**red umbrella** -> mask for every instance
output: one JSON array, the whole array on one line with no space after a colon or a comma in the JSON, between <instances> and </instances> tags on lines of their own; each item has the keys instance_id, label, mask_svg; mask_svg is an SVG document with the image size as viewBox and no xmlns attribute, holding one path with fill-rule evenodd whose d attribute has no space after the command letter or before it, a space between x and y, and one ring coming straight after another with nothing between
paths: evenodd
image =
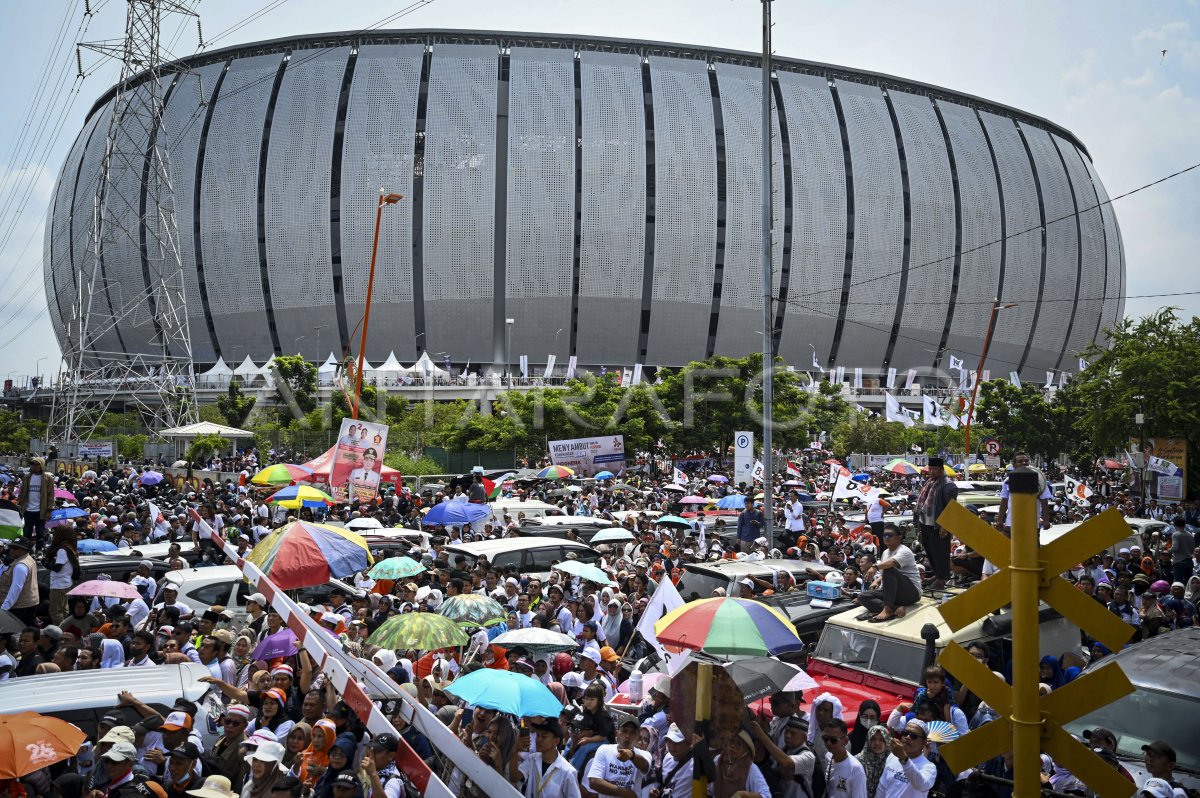
<instances>
[{"instance_id":1,"label":"red umbrella","mask_svg":"<svg viewBox=\"0 0 1200 798\"><path fill-rule=\"evenodd\" d=\"M1104 459L1102 463L1102 467L1109 470L1124 470L1125 465L1117 461L1110 459Z\"/></svg>"},{"instance_id":2,"label":"red umbrella","mask_svg":"<svg viewBox=\"0 0 1200 798\"><path fill-rule=\"evenodd\" d=\"M841 465L841 461L835 458L830 458L826 460L825 459L824 464L829 465Z\"/></svg>"}]
</instances>

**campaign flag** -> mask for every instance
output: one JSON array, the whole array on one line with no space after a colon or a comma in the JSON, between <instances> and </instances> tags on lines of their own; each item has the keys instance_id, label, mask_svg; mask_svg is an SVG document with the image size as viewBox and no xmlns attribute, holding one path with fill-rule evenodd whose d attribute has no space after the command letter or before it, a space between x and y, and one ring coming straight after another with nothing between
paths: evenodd
<instances>
[{"instance_id":1,"label":"campaign flag","mask_svg":"<svg viewBox=\"0 0 1200 798\"><path fill-rule=\"evenodd\" d=\"M922 423L934 426L941 426L945 425L945 421L941 417L940 409L934 397L928 396L924 396L922 400Z\"/></svg>"},{"instance_id":2,"label":"campaign flag","mask_svg":"<svg viewBox=\"0 0 1200 798\"><path fill-rule=\"evenodd\" d=\"M835 484L832 497L833 501L845 498L859 499L865 502L880 496L880 489L871 485L854 481L849 474L839 476Z\"/></svg>"},{"instance_id":3,"label":"campaign flag","mask_svg":"<svg viewBox=\"0 0 1200 798\"><path fill-rule=\"evenodd\" d=\"M889 393L885 391L885 421L902 423L906 426L912 426L913 422L911 418L903 409L896 398Z\"/></svg>"},{"instance_id":4,"label":"campaign flag","mask_svg":"<svg viewBox=\"0 0 1200 798\"><path fill-rule=\"evenodd\" d=\"M567 379L571 379L575 378L577 365L577 356L570 356L568 362L565 378Z\"/></svg>"},{"instance_id":5,"label":"campaign flag","mask_svg":"<svg viewBox=\"0 0 1200 798\"><path fill-rule=\"evenodd\" d=\"M1093 495L1093 491L1083 482L1064 475L1064 482L1067 496L1077 503L1084 503Z\"/></svg>"},{"instance_id":6,"label":"campaign flag","mask_svg":"<svg viewBox=\"0 0 1200 798\"><path fill-rule=\"evenodd\" d=\"M916 368L908 369L905 386L905 390L911 390L915 382L917 375Z\"/></svg>"},{"instance_id":7,"label":"campaign flag","mask_svg":"<svg viewBox=\"0 0 1200 798\"><path fill-rule=\"evenodd\" d=\"M644 611L636 629L648 643L652 645L664 659L669 659L670 655L658 641L654 628L656 622L669 612L683 606L685 602L670 579L663 578L659 582L658 587L654 590L649 603Z\"/></svg>"},{"instance_id":8,"label":"campaign flag","mask_svg":"<svg viewBox=\"0 0 1200 798\"><path fill-rule=\"evenodd\" d=\"M786 465L786 470L789 476L800 478L802 472L799 464L789 460Z\"/></svg>"},{"instance_id":9,"label":"campaign flag","mask_svg":"<svg viewBox=\"0 0 1200 798\"><path fill-rule=\"evenodd\" d=\"M1046 371L1046 382L1043 388L1048 389L1054 386L1054 371Z\"/></svg>"},{"instance_id":10,"label":"campaign flag","mask_svg":"<svg viewBox=\"0 0 1200 798\"><path fill-rule=\"evenodd\" d=\"M841 384L845 382L845 367L839 365L836 370L836 383Z\"/></svg>"},{"instance_id":11,"label":"campaign flag","mask_svg":"<svg viewBox=\"0 0 1200 798\"><path fill-rule=\"evenodd\" d=\"M16 504L6 499L0 499L0 538L11 540L19 538L23 534L24 522L23 516Z\"/></svg>"},{"instance_id":12,"label":"campaign flag","mask_svg":"<svg viewBox=\"0 0 1200 798\"><path fill-rule=\"evenodd\" d=\"M154 502L148 502L149 515L150 519L153 524L153 531L151 535L152 540L160 540L170 535L171 529L164 516L158 507Z\"/></svg>"},{"instance_id":13,"label":"campaign flag","mask_svg":"<svg viewBox=\"0 0 1200 798\"><path fill-rule=\"evenodd\" d=\"M1014 388L1021 389L1021 381L1019 375L1017 371L1010 371L1009 376L1010 382Z\"/></svg>"},{"instance_id":14,"label":"campaign flag","mask_svg":"<svg viewBox=\"0 0 1200 798\"><path fill-rule=\"evenodd\" d=\"M519 358L519 368L522 379L527 379L529 371L529 363L527 355L521 355Z\"/></svg>"},{"instance_id":15,"label":"campaign flag","mask_svg":"<svg viewBox=\"0 0 1200 798\"><path fill-rule=\"evenodd\" d=\"M990 370L982 370L982 377L981 375L982 382L989 382L991 378L990 375Z\"/></svg>"},{"instance_id":16,"label":"campaign flag","mask_svg":"<svg viewBox=\"0 0 1200 798\"><path fill-rule=\"evenodd\" d=\"M1059 372L1059 387L1061 388L1065 387L1069 377L1071 376L1068 372Z\"/></svg>"},{"instance_id":17,"label":"campaign flag","mask_svg":"<svg viewBox=\"0 0 1200 798\"><path fill-rule=\"evenodd\" d=\"M688 481L686 474L683 470L677 467L673 467L673 483L680 485L686 485Z\"/></svg>"},{"instance_id":18,"label":"campaign flag","mask_svg":"<svg viewBox=\"0 0 1200 798\"><path fill-rule=\"evenodd\" d=\"M548 354L547 361L543 376L546 380L551 377L556 363L556 354Z\"/></svg>"},{"instance_id":19,"label":"campaign flag","mask_svg":"<svg viewBox=\"0 0 1200 798\"><path fill-rule=\"evenodd\" d=\"M630 385L632 381L632 370L628 368L623 368L619 375L619 385L626 387Z\"/></svg>"},{"instance_id":20,"label":"campaign flag","mask_svg":"<svg viewBox=\"0 0 1200 798\"><path fill-rule=\"evenodd\" d=\"M1176 464L1166 459L1154 456L1150 456L1147 461L1147 469L1152 472L1168 476L1172 476L1178 473L1179 469Z\"/></svg>"},{"instance_id":21,"label":"campaign flag","mask_svg":"<svg viewBox=\"0 0 1200 798\"><path fill-rule=\"evenodd\" d=\"M1078 368L1080 372L1085 371L1089 365L1086 359L1080 357L1078 360Z\"/></svg>"},{"instance_id":22,"label":"campaign flag","mask_svg":"<svg viewBox=\"0 0 1200 798\"><path fill-rule=\"evenodd\" d=\"M753 479L757 481L764 481L765 473L765 466L760 460L756 460L752 472Z\"/></svg>"},{"instance_id":23,"label":"campaign flag","mask_svg":"<svg viewBox=\"0 0 1200 798\"><path fill-rule=\"evenodd\" d=\"M860 391L863 387L863 369L860 367L854 369L854 388Z\"/></svg>"},{"instance_id":24,"label":"campaign flag","mask_svg":"<svg viewBox=\"0 0 1200 798\"><path fill-rule=\"evenodd\" d=\"M961 371L963 368L963 361L951 354L950 357L949 370L957 370Z\"/></svg>"},{"instance_id":25,"label":"campaign flag","mask_svg":"<svg viewBox=\"0 0 1200 798\"><path fill-rule=\"evenodd\" d=\"M361 502L373 502L378 492L389 429L387 424L368 422L345 418L342 423L338 438L330 463L328 482L332 498L339 502L354 500Z\"/></svg>"},{"instance_id":26,"label":"campaign flag","mask_svg":"<svg viewBox=\"0 0 1200 798\"><path fill-rule=\"evenodd\" d=\"M825 373L825 369L820 365L815 349L813 352L812 363L813 368L821 373Z\"/></svg>"},{"instance_id":27,"label":"campaign flag","mask_svg":"<svg viewBox=\"0 0 1200 798\"><path fill-rule=\"evenodd\" d=\"M633 385L637 385L641 383L642 379L643 366L639 363L635 363L632 374L631 383Z\"/></svg>"},{"instance_id":28,"label":"campaign flag","mask_svg":"<svg viewBox=\"0 0 1200 798\"><path fill-rule=\"evenodd\" d=\"M850 475L850 471L845 467L835 463L831 463L828 480L831 485L834 485L840 477L844 476L848 478Z\"/></svg>"},{"instance_id":29,"label":"campaign flag","mask_svg":"<svg viewBox=\"0 0 1200 798\"><path fill-rule=\"evenodd\" d=\"M890 390L895 388L895 381L897 374L897 369L894 367L889 367L887 374L886 387Z\"/></svg>"}]
</instances>

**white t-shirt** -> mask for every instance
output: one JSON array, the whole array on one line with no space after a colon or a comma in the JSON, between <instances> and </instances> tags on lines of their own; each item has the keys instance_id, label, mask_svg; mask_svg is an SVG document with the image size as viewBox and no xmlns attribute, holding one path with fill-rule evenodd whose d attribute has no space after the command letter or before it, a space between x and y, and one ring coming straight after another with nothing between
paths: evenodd
<instances>
[{"instance_id":1,"label":"white t-shirt","mask_svg":"<svg viewBox=\"0 0 1200 798\"><path fill-rule=\"evenodd\" d=\"M28 495L25 499L25 512L40 512L42 500L41 486L43 474L30 474L29 482Z\"/></svg>"},{"instance_id":2,"label":"white t-shirt","mask_svg":"<svg viewBox=\"0 0 1200 798\"><path fill-rule=\"evenodd\" d=\"M65 590L70 588L73 582L72 577L73 569L69 566L70 561L68 553L65 549L59 548L55 557L55 566L61 566L66 565L67 567L60 570L52 569L50 572L50 580L49 587L53 590Z\"/></svg>"},{"instance_id":3,"label":"white t-shirt","mask_svg":"<svg viewBox=\"0 0 1200 798\"><path fill-rule=\"evenodd\" d=\"M745 785L743 789L749 792L756 793L762 796L767 796L771 795L770 789L757 764L751 764ZM719 764L723 755L716 756L716 762Z\"/></svg>"},{"instance_id":4,"label":"white t-shirt","mask_svg":"<svg viewBox=\"0 0 1200 798\"><path fill-rule=\"evenodd\" d=\"M1048 485L1045 486L1036 503L1037 519L1039 526L1042 520L1041 516L1043 504L1043 500L1049 500L1054 499ZM1010 500L1009 480L1005 479L1001 486L1000 497L1003 500ZM1012 523L1012 506L1010 501L1007 507L1007 512L1005 522L1007 526L1011 527Z\"/></svg>"},{"instance_id":5,"label":"white t-shirt","mask_svg":"<svg viewBox=\"0 0 1200 798\"><path fill-rule=\"evenodd\" d=\"M897 560L896 570L913 584L919 591L921 583L914 553L906 545L900 545L894 552L885 548L881 557L881 563L893 559Z\"/></svg>"},{"instance_id":6,"label":"white t-shirt","mask_svg":"<svg viewBox=\"0 0 1200 798\"><path fill-rule=\"evenodd\" d=\"M903 766L894 754L889 753L876 790L875 798L924 798L935 783L936 777L936 766L923 756L909 759Z\"/></svg>"},{"instance_id":7,"label":"white t-shirt","mask_svg":"<svg viewBox=\"0 0 1200 798\"><path fill-rule=\"evenodd\" d=\"M635 793L640 793L644 774L633 761L621 761L618 757L618 744L605 744L598 748L587 771L588 786L591 790L591 779L602 779L616 786L630 789ZM649 764L649 753L634 748L634 756Z\"/></svg>"},{"instance_id":8,"label":"white t-shirt","mask_svg":"<svg viewBox=\"0 0 1200 798\"><path fill-rule=\"evenodd\" d=\"M692 794L693 774L693 760L690 756L683 764L676 768L676 762L669 752L664 757L662 770L664 780L674 772L671 782L663 792L662 798L691 798Z\"/></svg>"},{"instance_id":9,"label":"white t-shirt","mask_svg":"<svg viewBox=\"0 0 1200 798\"><path fill-rule=\"evenodd\" d=\"M826 762L826 798L867 798L867 780L863 765L856 757L850 756L838 763L832 762L832 755L829 756Z\"/></svg>"},{"instance_id":10,"label":"white t-shirt","mask_svg":"<svg viewBox=\"0 0 1200 798\"><path fill-rule=\"evenodd\" d=\"M866 519L868 523L882 522L884 519L884 510L882 503L879 499L873 499L867 507Z\"/></svg>"},{"instance_id":11,"label":"white t-shirt","mask_svg":"<svg viewBox=\"0 0 1200 798\"><path fill-rule=\"evenodd\" d=\"M783 798L804 798L807 794L802 785L795 780L795 776L800 776L811 786L813 772L816 761L815 754L806 746L799 754L789 754L792 764L792 771L789 777L782 781L781 790Z\"/></svg>"}]
</instances>

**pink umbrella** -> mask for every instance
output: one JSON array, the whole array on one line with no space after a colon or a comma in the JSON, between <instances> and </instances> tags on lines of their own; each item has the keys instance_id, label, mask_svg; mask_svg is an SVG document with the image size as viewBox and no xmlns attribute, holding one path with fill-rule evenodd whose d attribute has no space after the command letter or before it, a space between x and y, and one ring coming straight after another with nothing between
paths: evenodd
<instances>
[{"instance_id":1,"label":"pink umbrella","mask_svg":"<svg viewBox=\"0 0 1200 798\"><path fill-rule=\"evenodd\" d=\"M67 595L72 595L128 599L136 599L141 595L136 587L128 583L111 580L93 580L82 583L69 591Z\"/></svg>"},{"instance_id":2,"label":"pink umbrella","mask_svg":"<svg viewBox=\"0 0 1200 798\"><path fill-rule=\"evenodd\" d=\"M681 504L695 504L700 505L709 503L713 500L700 496L687 496L679 500Z\"/></svg>"},{"instance_id":3,"label":"pink umbrella","mask_svg":"<svg viewBox=\"0 0 1200 798\"><path fill-rule=\"evenodd\" d=\"M56 488L54 492L54 498L61 499L72 502L77 502L77 497L70 491L60 488Z\"/></svg>"}]
</instances>

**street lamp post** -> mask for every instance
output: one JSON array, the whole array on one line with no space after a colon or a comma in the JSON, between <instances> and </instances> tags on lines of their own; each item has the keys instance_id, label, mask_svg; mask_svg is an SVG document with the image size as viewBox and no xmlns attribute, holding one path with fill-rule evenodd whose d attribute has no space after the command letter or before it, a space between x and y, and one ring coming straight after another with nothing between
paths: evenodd
<instances>
[{"instance_id":1,"label":"street lamp post","mask_svg":"<svg viewBox=\"0 0 1200 798\"><path fill-rule=\"evenodd\" d=\"M511 340L512 328L515 322L514 318L505 318L505 342L504 365L504 374L510 388L511 388L513 383L512 374L510 369L511 355Z\"/></svg>"},{"instance_id":2,"label":"street lamp post","mask_svg":"<svg viewBox=\"0 0 1200 798\"><path fill-rule=\"evenodd\" d=\"M1139 394L1133 397L1139 404L1139 409L1135 416L1135 423L1139 429L1139 444L1141 460L1140 476L1139 480L1141 507L1145 507L1146 502L1148 471L1148 459L1145 452L1146 447L1144 401L1144 395Z\"/></svg>"},{"instance_id":3,"label":"street lamp post","mask_svg":"<svg viewBox=\"0 0 1200 798\"><path fill-rule=\"evenodd\" d=\"M294 338L294 346L296 347L297 355L300 355L299 344L300 341L305 339L306 336L302 335Z\"/></svg>"},{"instance_id":4,"label":"street lamp post","mask_svg":"<svg viewBox=\"0 0 1200 798\"><path fill-rule=\"evenodd\" d=\"M1001 304L998 298L993 301L988 325L972 391L965 427L964 440L964 464L969 467L970 454L971 450L970 441L970 432L979 385L982 378L983 368L991 342L998 314L1001 310L1016 307L1018 303Z\"/></svg>"},{"instance_id":5,"label":"street lamp post","mask_svg":"<svg viewBox=\"0 0 1200 798\"><path fill-rule=\"evenodd\" d=\"M320 344L320 336L321 330L325 329L329 325L317 325L312 328L315 333L316 337L316 347L317 357L319 358L320 353L321 349Z\"/></svg>"}]
</instances>

